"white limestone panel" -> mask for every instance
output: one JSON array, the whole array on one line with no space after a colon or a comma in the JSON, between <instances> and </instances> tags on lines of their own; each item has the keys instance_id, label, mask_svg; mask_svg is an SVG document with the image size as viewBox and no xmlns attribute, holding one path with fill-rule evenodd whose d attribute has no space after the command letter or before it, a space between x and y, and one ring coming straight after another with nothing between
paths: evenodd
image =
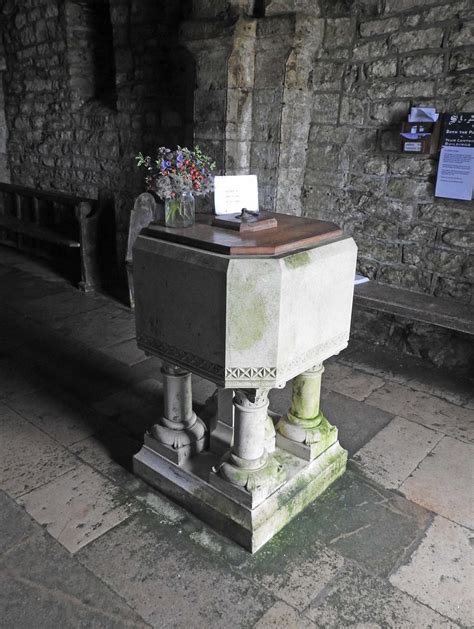
<instances>
[{"instance_id":1,"label":"white limestone panel","mask_svg":"<svg viewBox=\"0 0 474 629\"><path fill-rule=\"evenodd\" d=\"M286 256L280 260L281 282L280 322L278 340L278 380L288 380L346 348L349 337L354 286L354 279L357 248L352 238L345 238L331 243L326 243L305 251Z\"/></svg>"}]
</instances>

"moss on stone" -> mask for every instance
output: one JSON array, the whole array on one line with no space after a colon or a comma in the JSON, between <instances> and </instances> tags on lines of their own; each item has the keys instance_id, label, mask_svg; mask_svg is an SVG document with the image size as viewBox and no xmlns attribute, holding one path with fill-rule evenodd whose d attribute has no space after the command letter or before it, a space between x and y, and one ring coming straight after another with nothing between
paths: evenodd
<instances>
[{"instance_id":1,"label":"moss on stone","mask_svg":"<svg viewBox=\"0 0 474 629\"><path fill-rule=\"evenodd\" d=\"M302 252L284 258L284 262L286 267L292 269L308 265L311 261L311 258L309 252Z\"/></svg>"},{"instance_id":2,"label":"moss on stone","mask_svg":"<svg viewBox=\"0 0 474 629\"><path fill-rule=\"evenodd\" d=\"M264 298L258 294L249 294L249 290L242 290L242 307L231 311L230 326L232 341L232 346L241 350L251 349L263 336L267 325L267 311Z\"/></svg>"}]
</instances>

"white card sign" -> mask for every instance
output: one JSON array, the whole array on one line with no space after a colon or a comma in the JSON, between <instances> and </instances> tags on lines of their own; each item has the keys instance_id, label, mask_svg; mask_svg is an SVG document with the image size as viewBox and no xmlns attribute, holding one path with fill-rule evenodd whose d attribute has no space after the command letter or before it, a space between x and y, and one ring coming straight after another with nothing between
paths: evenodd
<instances>
[{"instance_id":1,"label":"white card sign","mask_svg":"<svg viewBox=\"0 0 474 629\"><path fill-rule=\"evenodd\" d=\"M441 150L435 193L435 197L441 197L454 199L469 200L473 199L474 181L474 149L469 147L455 146L444 146Z\"/></svg>"},{"instance_id":2,"label":"white card sign","mask_svg":"<svg viewBox=\"0 0 474 629\"><path fill-rule=\"evenodd\" d=\"M216 176L214 179L214 199L215 211L216 215L235 214L240 213L244 207L251 212L259 212L258 197L258 183L256 175L242 175L240 176Z\"/></svg>"}]
</instances>

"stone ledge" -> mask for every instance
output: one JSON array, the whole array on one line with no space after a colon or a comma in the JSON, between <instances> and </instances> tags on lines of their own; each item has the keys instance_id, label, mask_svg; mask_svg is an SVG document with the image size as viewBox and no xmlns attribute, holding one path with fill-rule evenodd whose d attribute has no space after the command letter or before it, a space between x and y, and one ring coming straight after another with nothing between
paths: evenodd
<instances>
[{"instance_id":1,"label":"stone ledge","mask_svg":"<svg viewBox=\"0 0 474 629\"><path fill-rule=\"evenodd\" d=\"M468 305L457 302L453 302L391 286L379 284L375 281L355 286L354 299L354 306L375 310L401 316L414 320L469 334L474 334L474 308Z\"/></svg>"}]
</instances>

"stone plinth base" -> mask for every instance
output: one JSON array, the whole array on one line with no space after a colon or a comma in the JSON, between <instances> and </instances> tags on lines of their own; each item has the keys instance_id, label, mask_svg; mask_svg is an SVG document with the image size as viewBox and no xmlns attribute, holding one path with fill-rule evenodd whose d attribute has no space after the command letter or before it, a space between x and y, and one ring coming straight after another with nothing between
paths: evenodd
<instances>
[{"instance_id":1,"label":"stone plinth base","mask_svg":"<svg viewBox=\"0 0 474 629\"><path fill-rule=\"evenodd\" d=\"M219 457L209 452L202 453L189 459L179 466L164 458L146 445L134 456L134 472L150 484L193 512L201 519L251 552L255 552L267 542L296 515L318 496L346 470L347 452L336 442L310 463L276 447L274 457L285 468L287 481L256 507L252 508L240 502L236 496L229 497L219 488L210 484L208 480L213 467L218 464Z\"/></svg>"}]
</instances>

